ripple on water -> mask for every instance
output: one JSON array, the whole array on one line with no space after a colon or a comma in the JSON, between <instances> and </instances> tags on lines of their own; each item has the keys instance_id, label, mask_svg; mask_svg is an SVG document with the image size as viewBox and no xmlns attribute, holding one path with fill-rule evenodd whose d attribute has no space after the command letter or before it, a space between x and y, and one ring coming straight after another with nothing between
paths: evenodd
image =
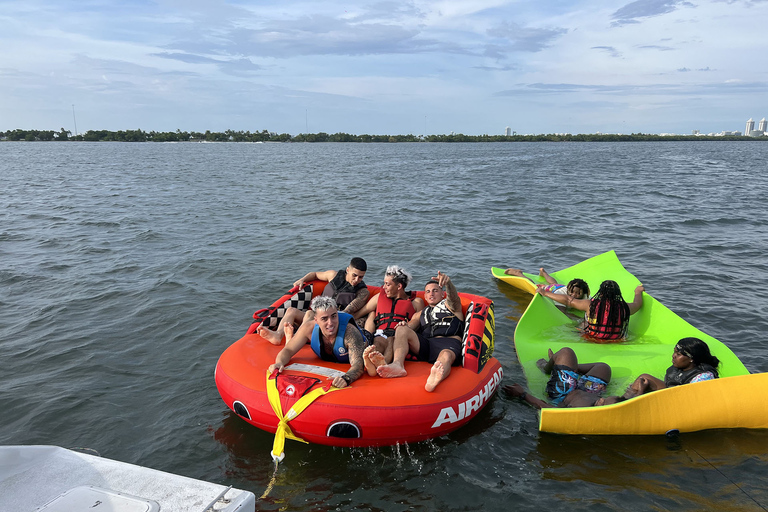
<instances>
[{"instance_id":1,"label":"ripple on water","mask_svg":"<svg viewBox=\"0 0 768 512\"><path fill-rule=\"evenodd\" d=\"M307 271L343 268L351 256L363 256L370 264L366 282L379 285L386 265L397 263L414 273L414 288L439 270L451 274L458 289L486 295L495 300L497 356L505 369L505 382L525 381L512 344L515 326L531 298L491 279L490 266L558 270L612 248L652 295L689 322L730 345L752 371L767 371L768 357L764 345L767 273L763 256L768 238L762 217L767 178L751 164L765 159L766 145L730 143L546 144L34 144L0 143L4 195L0 195L0 336L4 350L4 372L0 373L0 400L5 420L0 436L3 444L41 443L91 447L105 456L263 492L272 478L271 435L253 428L228 411L215 390L212 374L220 352L245 332L254 310L271 303ZM606 509L611 510L755 508L747 494L767 503L760 476L766 472L765 432L723 431L682 436L673 448L666 439L541 435L534 410L500 393L475 421L449 436L422 443L376 449L340 449L289 442L269 497L259 503L259 509L476 510Z\"/></svg>"}]
</instances>

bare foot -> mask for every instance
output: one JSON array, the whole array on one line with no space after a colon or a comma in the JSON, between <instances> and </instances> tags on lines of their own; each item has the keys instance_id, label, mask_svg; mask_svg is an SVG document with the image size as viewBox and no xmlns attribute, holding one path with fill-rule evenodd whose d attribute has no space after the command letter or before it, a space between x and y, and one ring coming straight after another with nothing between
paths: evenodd
<instances>
[{"instance_id":1,"label":"bare foot","mask_svg":"<svg viewBox=\"0 0 768 512\"><path fill-rule=\"evenodd\" d=\"M546 360L542 358L537 361L536 365L542 372L546 374L550 374L554 366L554 361L553 359L554 355L551 349L548 349L548 355L550 359Z\"/></svg>"},{"instance_id":2,"label":"bare foot","mask_svg":"<svg viewBox=\"0 0 768 512\"><path fill-rule=\"evenodd\" d=\"M382 365L377 368L377 372L380 377L385 378L394 378L406 376L407 374L402 364L398 362L394 362L387 365Z\"/></svg>"},{"instance_id":3,"label":"bare foot","mask_svg":"<svg viewBox=\"0 0 768 512\"><path fill-rule=\"evenodd\" d=\"M282 338L282 334L278 331L273 331L262 325L257 328L257 332L259 336L268 341L274 345L280 345Z\"/></svg>"},{"instance_id":4,"label":"bare foot","mask_svg":"<svg viewBox=\"0 0 768 512\"><path fill-rule=\"evenodd\" d=\"M295 328L293 324L286 324L284 327L284 331L286 342L286 344L291 340L295 333Z\"/></svg>"},{"instance_id":5,"label":"bare foot","mask_svg":"<svg viewBox=\"0 0 768 512\"><path fill-rule=\"evenodd\" d=\"M436 361L432 367L428 378L425 385L425 390L432 393L439 383L447 376L445 367L441 361Z\"/></svg>"},{"instance_id":6,"label":"bare foot","mask_svg":"<svg viewBox=\"0 0 768 512\"><path fill-rule=\"evenodd\" d=\"M364 366L366 370L370 376L377 376L377 368L385 364L384 356L379 352L377 351L375 346L371 345L366 348L363 353Z\"/></svg>"},{"instance_id":7,"label":"bare foot","mask_svg":"<svg viewBox=\"0 0 768 512\"><path fill-rule=\"evenodd\" d=\"M523 270L512 268L507 268L504 273L508 275L511 275L519 277L524 277L522 271Z\"/></svg>"}]
</instances>

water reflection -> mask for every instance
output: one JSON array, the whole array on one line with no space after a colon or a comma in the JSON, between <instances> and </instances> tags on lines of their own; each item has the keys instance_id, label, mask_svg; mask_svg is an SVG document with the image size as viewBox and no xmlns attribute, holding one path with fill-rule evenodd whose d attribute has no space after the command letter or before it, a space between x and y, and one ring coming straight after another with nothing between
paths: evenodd
<instances>
[{"instance_id":1,"label":"water reflection","mask_svg":"<svg viewBox=\"0 0 768 512\"><path fill-rule=\"evenodd\" d=\"M703 431L672 438L662 436L623 437L615 436L576 436L540 435L535 450L528 452L528 461L541 469L540 478L562 482L577 482L595 485L605 493L630 495L629 501L650 501L655 509L672 510L764 510L768 503L768 494L762 478L754 469L765 467L768 462L765 446L768 439L768 431L737 431Z\"/></svg>"}]
</instances>

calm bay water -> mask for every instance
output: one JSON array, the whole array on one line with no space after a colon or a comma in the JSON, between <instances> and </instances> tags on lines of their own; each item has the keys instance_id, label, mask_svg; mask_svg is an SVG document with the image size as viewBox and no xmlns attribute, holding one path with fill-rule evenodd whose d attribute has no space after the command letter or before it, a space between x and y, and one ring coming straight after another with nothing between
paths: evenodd
<instances>
[{"instance_id":1,"label":"calm bay water","mask_svg":"<svg viewBox=\"0 0 768 512\"><path fill-rule=\"evenodd\" d=\"M379 284L385 266L394 262L411 270L418 284L439 270L451 275L459 290L488 296L495 301L497 322L496 355L505 368L505 384L524 379L513 349L513 331L529 297L490 278L490 266L560 269L612 248L652 295L699 328L728 344L753 373L768 371L768 296L766 198L768 194L768 144L724 142L508 144L261 144L3 143L0 153L0 443L87 447L111 458L263 493L272 478L271 436L253 428L228 411L213 385L213 370L219 354L246 331L253 311L271 303L307 271L343 268L351 256L363 256L369 263L368 283ZM715 431L683 435L675 442L662 437L574 437L539 434L535 411L499 393L472 424L447 437L412 445L378 449L338 449L289 442L271 493L257 505L263 510L765 510L768 506L768 431Z\"/></svg>"}]
</instances>

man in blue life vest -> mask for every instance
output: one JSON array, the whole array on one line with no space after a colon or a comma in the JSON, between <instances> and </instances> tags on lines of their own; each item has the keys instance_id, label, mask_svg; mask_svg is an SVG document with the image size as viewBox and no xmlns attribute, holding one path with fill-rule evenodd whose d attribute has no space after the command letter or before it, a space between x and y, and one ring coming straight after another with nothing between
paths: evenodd
<instances>
[{"instance_id":1,"label":"man in blue life vest","mask_svg":"<svg viewBox=\"0 0 768 512\"><path fill-rule=\"evenodd\" d=\"M393 361L387 365L381 365L376 368L377 375L384 378L404 377L407 373L404 366L406 356L410 353L419 361L426 361L434 364L425 385L426 391L431 392L448 376L452 365L460 365L462 361L462 339L465 317L460 297L449 276L439 272L426 283L424 296L427 306L415 314L410 321L400 323L395 332Z\"/></svg>"},{"instance_id":2,"label":"man in blue life vest","mask_svg":"<svg viewBox=\"0 0 768 512\"><path fill-rule=\"evenodd\" d=\"M334 298L340 310L353 315L365 305L368 300L370 294L367 287L363 281L367 268L367 262L361 258L355 257L351 261L347 268L338 271L332 270L309 273L293 283L301 289L305 282L316 280L328 282L323 291L322 295ZM314 325L312 322L314 314L311 309L305 312L291 307L286 312L275 332L262 325L256 330L260 336L275 345L279 345L285 333L285 326L290 323L294 326L307 324L302 330L301 326L296 334L308 337Z\"/></svg>"},{"instance_id":3,"label":"man in blue life vest","mask_svg":"<svg viewBox=\"0 0 768 512\"><path fill-rule=\"evenodd\" d=\"M362 355L366 344L365 340L352 315L338 311L336 303L333 298L320 295L314 298L309 306L314 313L314 324L309 341L305 336L294 335L294 328L292 324L285 324L286 345L276 356L275 363L268 368L270 374L275 370L281 372L295 354L310 341L310 345L317 356L324 360L350 364L350 368L345 374L335 378L332 385L342 389L356 380L364 373L364 365Z\"/></svg>"},{"instance_id":4,"label":"man in blue life vest","mask_svg":"<svg viewBox=\"0 0 768 512\"><path fill-rule=\"evenodd\" d=\"M421 310L424 306L423 300L419 298L412 299L410 293L405 291L412 279L411 274L399 266L391 265L386 270L381 291L368 301L366 305L355 314L355 318L367 317L365 324L366 337L371 346L364 354L366 368L371 375L375 375L375 367L392 361L395 329L402 321L409 321L417 311Z\"/></svg>"}]
</instances>

